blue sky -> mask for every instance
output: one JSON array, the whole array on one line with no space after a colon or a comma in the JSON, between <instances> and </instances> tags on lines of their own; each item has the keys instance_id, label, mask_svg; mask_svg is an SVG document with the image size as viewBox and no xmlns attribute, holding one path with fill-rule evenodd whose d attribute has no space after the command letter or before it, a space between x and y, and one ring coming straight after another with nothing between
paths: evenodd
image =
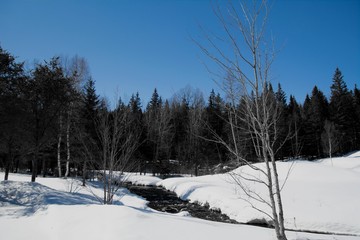
<instances>
[{"instance_id":1,"label":"blue sky","mask_svg":"<svg viewBox=\"0 0 360 240\"><path fill-rule=\"evenodd\" d=\"M189 85L202 91L206 97L215 86L210 75L201 62L206 58L190 39L200 39L199 25L216 32L217 21L212 11L212 2L205 0L176 0L172 1L160 0L111 0L107 1L95 0L0 0L0 46L19 58L19 62L24 60L31 69L34 60L40 61L49 59L56 55L72 57L76 54L86 59L89 63L91 75L96 82L97 92L101 95L106 95L111 99L117 89L125 100L138 91L144 103L147 103L155 87L163 98L169 98L180 89ZM275 38L276 44L281 50L273 67L274 85L280 82L287 95L293 94L301 102L316 84L328 97L335 67L339 67L350 90L354 88L355 83L360 84L360 0L274 0L268 28Z\"/></svg>"}]
</instances>

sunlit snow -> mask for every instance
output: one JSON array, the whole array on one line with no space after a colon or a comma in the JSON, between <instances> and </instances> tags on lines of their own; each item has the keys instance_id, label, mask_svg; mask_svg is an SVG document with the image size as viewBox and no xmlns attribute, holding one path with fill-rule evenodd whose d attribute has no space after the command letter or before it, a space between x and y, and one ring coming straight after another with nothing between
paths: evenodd
<instances>
[{"instance_id":1,"label":"sunlit snow","mask_svg":"<svg viewBox=\"0 0 360 240\"><path fill-rule=\"evenodd\" d=\"M81 187L79 181L71 179L45 178L38 177L36 183L30 183L30 175L10 174L9 181L0 183L0 225L1 239L11 239L16 240L33 238L46 240L59 239L179 239L245 239L255 239L264 240L276 239L274 230L246 225L237 225L213 222L192 218L185 213L173 214L158 212L147 207L146 200L129 193L126 189L120 189L114 200L114 205L103 206L99 201L102 195L101 185L97 182L89 182L88 187ZM301 161L278 163L280 181L284 182L288 176L282 192L285 214L286 228L296 230L287 232L288 239L360 239L360 159L360 151L344 157L318 160L313 162ZM148 184L162 186L177 193L179 197L203 204L208 203L210 207L219 209L232 218L240 222L246 222L267 217L250 207L241 189L234 184L229 174L224 174L195 177L171 178L164 180L155 177L132 174L128 179L137 184ZM248 186L257 193L266 196L266 189L262 186L252 183ZM312 234L300 232L300 230L334 233L347 235ZM250 174L257 175L245 166L235 170ZM253 203L264 210L268 211L264 205ZM0 172L0 179L5 176Z\"/></svg>"}]
</instances>

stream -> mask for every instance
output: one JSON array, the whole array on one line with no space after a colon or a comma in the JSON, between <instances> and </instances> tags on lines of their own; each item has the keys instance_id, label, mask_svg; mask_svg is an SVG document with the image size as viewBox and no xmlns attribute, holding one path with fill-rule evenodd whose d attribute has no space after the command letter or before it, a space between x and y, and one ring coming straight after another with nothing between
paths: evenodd
<instances>
[{"instance_id":1,"label":"stream","mask_svg":"<svg viewBox=\"0 0 360 240\"><path fill-rule=\"evenodd\" d=\"M135 194L144 198L149 202L148 205L149 207L158 211L166 212L171 213L178 213L182 211L187 211L193 217L213 221L236 224L237 222L231 219L226 215L217 210L210 209L209 206L203 206L196 203L191 203L188 201L181 200L174 192L168 191L163 188L155 186L141 186L129 184L124 185L131 193Z\"/></svg>"},{"instance_id":2,"label":"stream","mask_svg":"<svg viewBox=\"0 0 360 240\"><path fill-rule=\"evenodd\" d=\"M182 211L186 211L193 217L212 221L228 223L237 224L241 224L236 221L231 219L226 215L221 213L221 211L219 210L210 209L208 205L203 206L199 204L195 203L191 203L188 201L181 200L175 193L167 190L161 187L153 186L148 186L134 185L130 183L126 183L124 187L126 187L131 193L135 194L144 198L149 202L148 205L151 208L160 211L170 213L178 213ZM267 223L260 220L254 220L245 224L250 225L261 227L272 228L274 227ZM334 233L322 232L303 230L296 230L296 231L312 233L323 234L330 234L348 236L356 236L358 235L346 234L340 234ZM295 231L291 229L287 229L287 231Z\"/></svg>"}]
</instances>

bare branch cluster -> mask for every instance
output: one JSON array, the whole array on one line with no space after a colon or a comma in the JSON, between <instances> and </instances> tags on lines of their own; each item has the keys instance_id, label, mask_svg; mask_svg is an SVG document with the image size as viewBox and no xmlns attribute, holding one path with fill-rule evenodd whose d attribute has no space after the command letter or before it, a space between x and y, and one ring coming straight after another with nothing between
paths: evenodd
<instances>
[{"instance_id":1,"label":"bare branch cluster","mask_svg":"<svg viewBox=\"0 0 360 240\"><path fill-rule=\"evenodd\" d=\"M231 177L246 195L249 203L256 209L270 218L275 228L278 239L286 239L285 232L283 210L281 196L281 187L279 182L275 157L277 151L284 145L279 140L279 119L281 115L281 107L270 87L271 73L271 66L276 55L274 49L267 44L266 27L269 14L268 2L264 1L253 1L251 6L247 5L245 1L238 6L230 3L224 11L219 5L214 8L214 12L220 23L223 30L223 37L205 35L206 43L196 42L205 55L215 63L219 72L211 70L211 73L215 73L216 80L226 94L228 101L228 121L231 131L231 137L230 141L222 139L219 135L214 134L214 141L223 144L226 148L241 164L245 164L258 174L247 174L243 172L232 173ZM241 152L241 144L244 138L251 139L253 149L258 161L264 163L264 169L254 164ZM253 189L249 188L247 182L258 183L266 186L268 193L267 197L261 195ZM264 204L270 208L270 212L255 206L254 201ZM247 133L242 135L239 133Z\"/></svg>"}]
</instances>

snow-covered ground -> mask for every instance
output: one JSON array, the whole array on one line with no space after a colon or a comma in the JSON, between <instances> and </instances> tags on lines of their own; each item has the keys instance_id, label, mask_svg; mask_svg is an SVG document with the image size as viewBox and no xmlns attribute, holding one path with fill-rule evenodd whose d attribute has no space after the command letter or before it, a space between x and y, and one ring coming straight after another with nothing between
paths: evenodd
<instances>
[{"instance_id":1,"label":"snow-covered ground","mask_svg":"<svg viewBox=\"0 0 360 240\"><path fill-rule=\"evenodd\" d=\"M102 196L101 186L96 182L89 183L87 188L80 187L76 180L52 178L37 178L37 183L29 183L30 176L15 174L10 174L9 181L0 183L0 238L14 240L34 238L47 240L58 239L155 239L159 240L166 239L254 239L265 240L276 239L274 230L250 226L219 223L192 218L183 213L177 214L161 213L148 208L144 199L131 194L126 189L121 189L115 198L114 205L108 206L101 205L97 198ZM360 151L346 157L320 160L315 162L298 161L278 164L279 176L283 182L290 170L286 183L282 191L285 213L286 227L296 230L306 230L349 234L353 236L314 234L292 231L287 231L288 239L360 239L360 158ZM227 174L209 176L163 179L150 176L131 175L128 180L141 184L160 185L176 192L181 198L208 204L213 208L217 208L234 219L243 222L266 217L255 210L244 200L244 195ZM267 194L263 187L252 183L250 188L260 194ZM249 169L243 167L236 170L247 173L252 173ZM3 173L0 173L0 178L3 179ZM257 205L265 210L265 206Z\"/></svg>"},{"instance_id":2,"label":"snow-covered ground","mask_svg":"<svg viewBox=\"0 0 360 240\"><path fill-rule=\"evenodd\" d=\"M360 234L360 151L346 157L319 160L314 162L305 161L281 162L277 164L280 182L286 182L282 191L286 228L291 229L338 233ZM240 222L248 222L254 219L267 218L263 214L251 207L247 200L251 200L243 192L233 181L229 174L206 176L194 178L181 178L167 179L156 184L176 192L181 198L202 203L207 202L211 207L220 209L223 213ZM267 190L262 184L248 183L248 188L267 199ZM263 177L248 167L240 167L236 172L263 179ZM256 206L269 213L270 209L265 205L251 201ZM262 167L263 163L257 166Z\"/></svg>"}]
</instances>

